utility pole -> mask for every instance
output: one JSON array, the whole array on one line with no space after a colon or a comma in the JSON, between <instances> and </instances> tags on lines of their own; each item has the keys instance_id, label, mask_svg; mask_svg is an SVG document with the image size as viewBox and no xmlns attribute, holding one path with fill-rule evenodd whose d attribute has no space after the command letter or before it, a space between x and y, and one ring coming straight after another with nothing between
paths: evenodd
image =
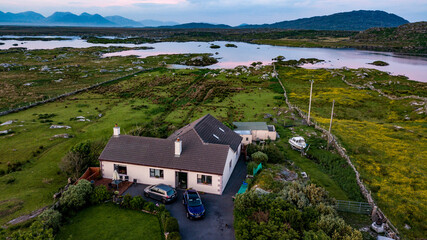
<instances>
[{"instance_id":1,"label":"utility pole","mask_svg":"<svg viewBox=\"0 0 427 240\"><path fill-rule=\"evenodd\" d=\"M308 117L307 122L309 126L310 124L310 118L311 108L312 94L312 90L314 81L312 80L310 80L311 85L310 92L309 107L308 113Z\"/></svg>"},{"instance_id":2,"label":"utility pole","mask_svg":"<svg viewBox=\"0 0 427 240\"><path fill-rule=\"evenodd\" d=\"M329 130L328 141L328 148L329 150L329 145L332 139L330 139L330 136L332 136L331 131L332 123L333 119L334 107L335 100L333 100L331 115Z\"/></svg>"}]
</instances>

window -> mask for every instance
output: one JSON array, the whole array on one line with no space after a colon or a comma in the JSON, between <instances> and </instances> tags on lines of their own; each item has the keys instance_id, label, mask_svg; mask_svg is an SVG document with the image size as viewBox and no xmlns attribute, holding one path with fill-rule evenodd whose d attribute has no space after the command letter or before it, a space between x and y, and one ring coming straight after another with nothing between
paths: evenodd
<instances>
[{"instance_id":1,"label":"window","mask_svg":"<svg viewBox=\"0 0 427 240\"><path fill-rule=\"evenodd\" d=\"M162 169L158 169L150 168L150 177L161 178L163 178L164 174L163 176L163 171Z\"/></svg>"},{"instance_id":2,"label":"window","mask_svg":"<svg viewBox=\"0 0 427 240\"><path fill-rule=\"evenodd\" d=\"M248 139L250 138L246 137L246 141L250 140Z\"/></svg>"},{"instance_id":3,"label":"window","mask_svg":"<svg viewBox=\"0 0 427 240\"><path fill-rule=\"evenodd\" d=\"M199 174L197 174L197 183L200 184L212 185L212 176L203 175Z\"/></svg>"},{"instance_id":4,"label":"window","mask_svg":"<svg viewBox=\"0 0 427 240\"><path fill-rule=\"evenodd\" d=\"M232 166L232 159L230 159L229 166L230 170Z\"/></svg>"},{"instance_id":5,"label":"window","mask_svg":"<svg viewBox=\"0 0 427 240\"><path fill-rule=\"evenodd\" d=\"M120 174L127 175L127 167L125 166L118 165L114 165L114 170L115 170Z\"/></svg>"}]
</instances>

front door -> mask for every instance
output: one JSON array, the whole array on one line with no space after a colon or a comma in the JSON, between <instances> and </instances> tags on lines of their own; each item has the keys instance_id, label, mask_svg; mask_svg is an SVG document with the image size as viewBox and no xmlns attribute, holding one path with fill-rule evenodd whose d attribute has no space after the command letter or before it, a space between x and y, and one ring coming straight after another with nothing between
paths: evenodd
<instances>
[{"instance_id":1,"label":"front door","mask_svg":"<svg viewBox=\"0 0 427 240\"><path fill-rule=\"evenodd\" d=\"M187 172L176 172L177 188L186 189L187 189Z\"/></svg>"}]
</instances>

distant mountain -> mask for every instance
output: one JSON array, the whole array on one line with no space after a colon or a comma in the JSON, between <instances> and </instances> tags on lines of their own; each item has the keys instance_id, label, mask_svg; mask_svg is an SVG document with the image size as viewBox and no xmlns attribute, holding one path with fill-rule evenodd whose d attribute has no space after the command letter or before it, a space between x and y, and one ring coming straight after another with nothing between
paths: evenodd
<instances>
[{"instance_id":1,"label":"distant mountain","mask_svg":"<svg viewBox=\"0 0 427 240\"><path fill-rule=\"evenodd\" d=\"M116 15L114 16L108 16L104 18L111 22L112 22L117 25L121 26L130 27L142 27L145 25L140 22L135 21L127 18Z\"/></svg>"},{"instance_id":2,"label":"distant mountain","mask_svg":"<svg viewBox=\"0 0 427 240\"><path fill-rule=\"evenodd\" d=\"M38 13L31 11L24 12L20 13L16 13L16 14L8 12L6 13L0 11L0 23L21 23L34 22L38 22L44 20L45 18L44 16Z\"/></svg>"},{"instance_id":3,"label":"distant mountain","mask_svg":"<svg viewBox=\"0 0 427 240\"><path fill-rule=\"evenodd\" d=\"M201 29L218 28L225 29L232 28L231 26L223 24L219 24L201 23L188 23L184 24L179 24L179 25L160 27L162 28L181 29Z\"/></svg>"},{"instance_id":4,"label":"distant mountain","mask_svg":"<svg viewBox=\"0 0 427 240\"><path fill-rule=\"evenodd\" d=\"M171 21L160 21L148 19L143 20L139 21L143 26L150 27L168 26L172 26L180 24L179 23Z\"/></svg>"},{"instance_id":5,"label":"distant mountain","mask_svg":"<svg viewBox=\"0 0 427 240\"><path fill-rule=\"evenodd\" d=\"M382 11L377 11L359 10L357 11L345 12L324 16L319 16L288 21L284 21L271 24L241 26L240 28L267 28L290 29L322 30L349 30L360 31L375 27L396 27L410 22L398 16Z\"/></svg>"},{"instance_id":6,"label":"distant mountain","mask_svg":"<svg viewBox=\"0 0 427 240\"><path fill-rule=\"evenodd\" d=\"M76 26L112 26L116 25L116 24L108 20L101 16L102 15L96 14L92 15L87 13L83 13L80 15L76 15L72 13L68 12L55 12L55 13L47 18L46 18L44 22L49 24L50 25L54 25L59 24L57 25Z\"/></svg>"},{"instance_id":7,"label":"distant mountain","mask_svg":"<svg viewBox=\"0 0 427 240\"><path fill-rule=\"evenodd\" d=\"M98 14L93 14L83 13L78 15L68 12L57 12L46 18L42 15L34 12L12 13L5 13L0 11L0 25L38 25L42 26L46 25L51 26L86 26L109 27L156 27L178 29L200 29L221 28L228 29L233 27L224 24L194 23L179 24L175 22L167 22L152 20L143 20L138 22L130 19L119 16L112 16L104 17ZM253 25L243 24L234 28L264 28L287 29L327 30L347 30L360 31L375 27L396 27L410 22L394 14L387 13L383 11L372 11L361 10L357 11L338 13L330 15L305 18L289 21L284 21L271 24Z\"/></svg>"}]
</instances>

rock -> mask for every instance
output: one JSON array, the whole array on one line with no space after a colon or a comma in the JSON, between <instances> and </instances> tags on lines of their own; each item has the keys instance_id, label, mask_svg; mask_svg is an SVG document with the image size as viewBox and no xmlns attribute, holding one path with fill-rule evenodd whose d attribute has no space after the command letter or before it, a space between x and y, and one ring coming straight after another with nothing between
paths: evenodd
<instances>
[{"instance_id":1,"label":"rock","mask_svg":"<svg viewBox=\"0 0 427 240\"><path fill-rule=\"evenodd\" d=\"M264 119L271 118L272 116L272 115L268 113L264 115Z\"/></svg>"},{"instance_id":2,"label":"rock","mask_svg":"<svg viewBox=\"0 0 427 240\"><path fill-rule=\"evenodd\" d=\"M70 138L70 135L66 133L62 134L58 134L53 136L52 138Z\"/></svg>"},{"instance_id":3,"label":"rock","mask_svg":"<svg viewBox=\"0 0 427 240\"><path fill-rule=\"evenodd\" d=\"M9 120L5 122L0 124L0 126L9 125L13 123L14 122L16 121L13 120Z\"/></svg>"},{"instance_id":4,"label":"rock","mask_svg":"<svg viewBox=\"0 0 427 240\"><path fill-rule=\"evenodd\" d=\"M44 66L39 70L42 71L50 71L51 69L47 66L46 65Z\"/></svg>"},{"instance_id":5,"label":"rock","mask_svg":"<svg viewBox=\"0 0 427 240\"><path fill-rule=\"evenodd\" d=\"M4 135L9 133L11 130L11 129L7 130L0 131L0 135Z\"/></svg>"},{"instance_id":6,"label":"rock","mask_svg":"<svg viewBox=\"0 0 427 240\"><path fill-rule=\"evenodd\" d=\"M60 128L70 129L71 127L70 126L58 125L52 125L51 124L50 129L62 129Z\"/></svg>"},{"instance_id":7,"label":"rock","mask_svg":"<svg viewBox=\"0 0 427 240\"><path fill-rule=\"evenodd\" d=\"M274 119L272 120L275 124L276 123L278 122L276 118L272 118Z\"/></svg>"},{"instance_id":8,"label":"rock","mask_svg":"<svg viewBox=\"0 0 427 240\"><path fill-rule=\"evenodd\" d=\"M58 83L63 81L63 79L59 79L57 80L53 80Z\"/></svg>"},{"instance_id":9,"label":"rock","mask_svg":"<svg viewBox=\"0 0 427 240\"><path fill-rule=\"evenodd\" d=\"M103 73L107 73L109 71L105 69L102 69L98 72Z\"/></svg>"},{"instance_id":10,"label":"rock","mask_svg":"<svg viewBox=\"0 0 427 240\"><path fill-rule=\"evenodd\" d=\"M412 228L407 224L405 224L404 227L405 229L410 230Z\"/></svg>"}]
</instances>

